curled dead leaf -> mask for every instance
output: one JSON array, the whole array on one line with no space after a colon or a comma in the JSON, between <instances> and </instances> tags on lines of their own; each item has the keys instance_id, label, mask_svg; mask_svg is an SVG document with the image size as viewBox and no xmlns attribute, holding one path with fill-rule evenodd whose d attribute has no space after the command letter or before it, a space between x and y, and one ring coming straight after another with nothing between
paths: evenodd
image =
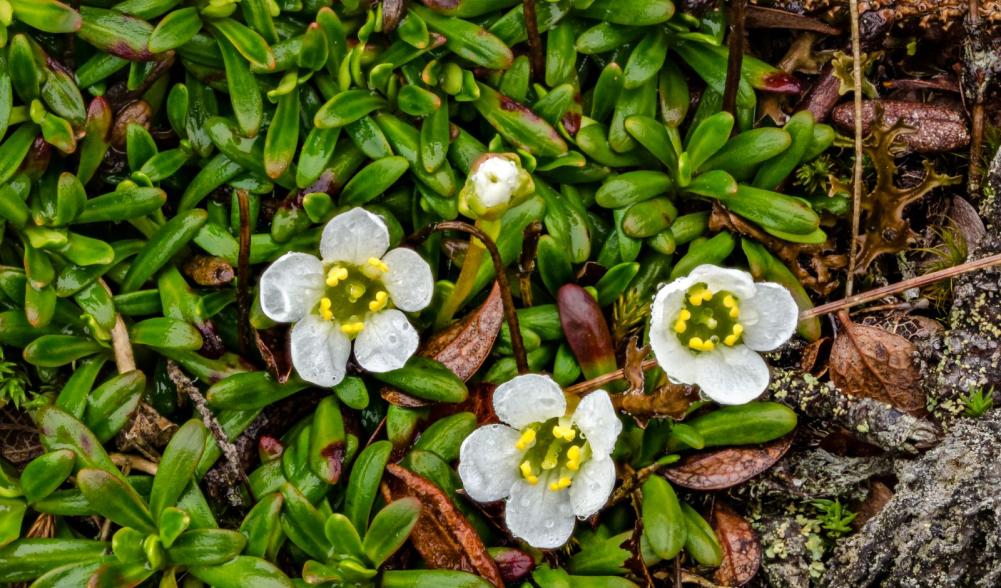
<instances>
[{"instance_id":1,"label":"curled dead leaf","mask_svg":"<svg viewBox=\"0 0 1001 588\"><path fill-rule=\"evenodd\" d=\"M193 255L183 266L184 273L200 286L222 286L230 283L235 277L234 267L225 260L219 257L204 255Z\"/></svg>"},{"instance_id":2,"label":"curled dead leaf","mask_svg":"<svg viewBox=\"0 0 1001 588\"><path fill-rule=\"evenodd\" d=\"M287 328L277 327L266 330L254 330L255 344L268 370L279 384L283 384L287 382L292 372L292 365L287 343Z\"/></svg>"},{"instance_id":3,"label":"curled dead leaf","mask_svg":"<svg viewBox=\"0 0 1001 588\"><path fill-rule=\"evenodd\" d=\"M677 419L684 417L692 403L698 400L699 394L697 387L666 382L651 394L646 394L641 391L612 395L613 404L616 408L637 418L666 417Z\"/></svg>"},{"instance_id":4,"label":"curled dead leaf","mask_svg":"<svg viewBox=\"0 0 1001 588\"><path fill-rule=\"evenodd\" d=\"M856 509L857 515L852 521L853 528L859 529L867 522L876 516L886 505L892 498L894 493L892 489L884 483L877 480L872 480L869 489L869 493Z\"/></svg>"},{"instance_id":5,"label":"curled dead leaf","mask_svg":"<svg viewBox=\"0 0 1001 588\"><path fill-rule=\"evenodd\" d=\"M423 506L421 514L410 535L410 540L430 568L459 570L479 575L496 586L503 587L504 581L498 565L490 555L476 531L443 491L432 482L396 464L388 464L386 470L394 479L383 485L382 490L387 502L408 496L419 498Z\"/></svg>"},{"instance_id":6,"label":"curled dead leaf","mask_svg":"<svg viewBox=\"0 0 1001 588\"><path fill-rule=\"evenodd\" d=\"M676 485L693 490L706 491L726 489L742 483L764 472L774 465L790 448L794 436L791 434L764 445L755 447L734 447L698 452L685 457L677 463L662 470L663 476Z\"/></svg>"},{"instance_id":7,"label":"curled dead leaf","mask_svg":"<svg viewBox=\"0 0 1001 588\"><path fill-rule=\"evenodd\" d=\"M848 395L871 398L891 405L914 416L923 416L925 412L925 397L920 385L921 375L913 360L917 350L907 339L879 328L854 323L846 311L840 311L837 317L842 330L832 346L830 362L830 374L832 382Z\"/></svg>"},{"instance_id":8,"label":"curled dead leaf","mask_svg":"<svg viewBox=\"0 0 1001 588\"><path fill-rule=\"evenodd\" d=\"M757 533L748 521L723 501L717 500L713 510L712 523L724 554L722 563L713 576L717 584L730 587L742 586L752 580L760 568L762 551L761 543Z\"/></svg>"},{"instance_id":9,"label":"curled dead leaf","mask_svg":"<svg viewBox=\"0 0 1001 588\"><path fill-rule=\"evenodd\" d=\"M514 583L523 581L532 571L535 567L535 561L529 554L519 549L511 547L503 547L492 550L492 556L500 571L503 580L506 584L510 585Z\"/></svg>"}]
</instances>

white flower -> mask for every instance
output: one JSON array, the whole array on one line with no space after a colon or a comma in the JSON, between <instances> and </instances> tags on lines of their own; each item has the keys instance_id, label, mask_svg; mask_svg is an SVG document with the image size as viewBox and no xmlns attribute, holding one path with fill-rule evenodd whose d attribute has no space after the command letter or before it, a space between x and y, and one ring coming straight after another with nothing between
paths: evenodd
<instances>
[{"instance_id":1,"label":"white flower","mask_svg":"<svg viewBox=\"0 0 1001 588\"><path fill-rule=\"evenodd\" d=\"M519 171L515 163L510 160L500 157L491 157L482 162L472 174L471 179L482 204L488 208L509 204L514 193L520 182Z\"/></svg>"},{"instance_id":2,"label":"white flower","mask_svg":"<svg viewBox=\"0 0 1001 588\"><path fill-rule=\"evenodd\" d=\"M486 153L476 160L472 166L468 177L459 195L459 211L469 218L493 220L499 218L509 208L518 204L535 191L535 186L530 174L524 170L517 155L509 153Z\"/></svg>"},{"instance_id":3,"label":"white flower","mask_svg":"<svg viewBox=\"0 0 1001 588\"><path fill-rule=\"evenodd\" d=\"M798 320L798 308L787 289L777 283L755 283L748 272L709 265L700 265L689 274L662 287L655 296L652 308L650 331L650 342L658 363L674 382L698 385L707 396L720 404L741 404L751 401L764 391L769 381L768 367L758 352L774 350L788 340L795 330Z\"/></svg>"},{"instance_id":4,"label":"white flower","mask_svg":"<svg viewBox=\"0 0 1001 588\"><path fill-rule=\"evenodd\" d=\"M405 247L389 250L389 232L381 218L360 208L354 208L331 219L324 228L320 244L321 259L309 254L294 252L283 255L261 275L260 298L263 313L277 322L295 323L290 333L292 362L300 378L319 386L334 386L343 379L353 340L355 358L362 368L372 372L384 372L402 367L417 349L420 337L403 312L413 312L425 308L432 298L434 283L429 264L416 252Z\"/></svg>"},{"instance_id":5,"label":"white flower","mask_svg":"<svg viewBox=\"0 0 1001 588\"><path fill-rule=\"evenodd\" d=\"M605 506L616 479L615 465L610 456L622 427L607 393L601 389L582 398L572 414L567 414L567 400L560 386L547 376L528 374L518 376L496 388L493 397L494 410L503 423L481 427L464 440L460 450L459 474L466 492L474 501L487 502L507 498L505 519L511 533L537 548L555 548L564 544L572 534L576 518L588 518Z\"/></svg>"}]
</instances>

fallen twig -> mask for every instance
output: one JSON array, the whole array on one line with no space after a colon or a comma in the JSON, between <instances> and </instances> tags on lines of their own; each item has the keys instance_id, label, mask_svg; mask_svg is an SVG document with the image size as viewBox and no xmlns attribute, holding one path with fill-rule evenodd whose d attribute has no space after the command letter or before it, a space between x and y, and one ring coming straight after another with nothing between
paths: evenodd
<instances>
[{"instance_id":1,"label":"fallen twig","mask_svg":"<svg viewBox=\"0 0 1001 588\"><path fill-rule=\"evenodd\" d=\"M863 137L862 118L863 110L861 48L858 0L850 0L851 39L853 60L853 94L855 115L854 120L854 151L855 157L853 169L852 192L852 215L851 238L849 253L849 265L846 283L846 296L851 296L853 292L857 244L860 225L863 172Z\"/></svg>"}]
</instances>

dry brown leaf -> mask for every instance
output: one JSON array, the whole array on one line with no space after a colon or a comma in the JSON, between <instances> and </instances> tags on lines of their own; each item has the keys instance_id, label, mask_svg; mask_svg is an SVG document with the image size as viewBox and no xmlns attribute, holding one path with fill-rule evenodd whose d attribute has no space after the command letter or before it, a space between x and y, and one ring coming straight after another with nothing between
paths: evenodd
<instances>
[{"instance_id":1,"label":"dry brown leaf","mask_svg":"<svg viewBox=\"0 0 1001 588\"><path fill-rule=\"evenodd\" d=\"M857 515L852 521L853 528L859 529L867 522L877 515L893 497L894 493L892 489L884 483L874 479L870 484L869 493L856 509Z\"/></svg>"},{"instance_id":2,"label":"dry brown leaf","mask_svg":"<svg viewBox=\"0 0 1001 588\"><path fill-rule=\"evenodd\" d=\"M713 510L712 523L724 555L722 563L714 575L714 581L719 585L731 587L742 586L754 578L760 568L762 549L758 535L749 522L724 502L718 499Z\"/></svg>"},{"instance_id":3,"label":"dry brown leaf","mask_svg":"<svg viewBox=\"0 0 1001 588\"><path fill-rule=\"evenodd\" d=\"M645 386L645 373L642 367L642 363L650 351L650 346L638 347L638 337L632 337L626 347L623 371L629 386L626 393L643 393Z\"/></svg>"},{"instance_id":4,"label":"dry brown leaf","mask_svg":"<svg viewBox=\"0 0 1001 588\"><path fill-rule=\"evenodd\" d=\"M183 267L183 272L197 284L203 286L222 286L230 283L235 277L235 272L233 266L223 258L207 255L195 255L186 261Z\"/></svg>"},{"instance_id":5,"label":"dry brown leaf","mask_svg":"<svg viewBox=\"0 0 1001 588\"><path fill-rule=\"evenodd\" d=\"M436 360L450 369L463 380L467 380L474 375L489 355L504 319L503 304L499 287L496 282L484 302L460 321L433 335L424 345L419 354Z\"/></svg>"},{"instance_id":6,"label":"dry brown leaf","mask_svg":"<svg viewBox=\"0 0 1001 588\"><path fill-rule=\"evenodd\" d=\"M616 408L637 418L665 417L680 419L686 415L691 404L699 399L699 392L695 386L691 386L667 382L650 394L639 393L617 394L612 396L613 404Z\"/></svg>"},{"instance_id":7,"label":"dry brown leaf","mask_svg":"<svg viewBox=\"0 0 1001 588\"><path fill-rule=\"evenodd\" d=\"M846 311L842 311L836 316L842 328L832 347L830 362L830 374L832 382L848 395L871 398L886 403L915 416L923 416L925 412L925 398L920 385L921 374L913 359L917 349L906 339L879 328L854 323Z\"/></svg>"},{"instance_id":8,"label":"dry brown leaf","mask_svg":"<svg viewBox=\"0 0 1001 588\"><path fill-rule=\"evenodd\" d=\"M895 100L867 101L863 101L862 118L862 129L864 134L868 134L876 127L882 126L893 127L899 123L911 129L905 134L900 134L901 143L907 150L922 153L953 151L969 144L970 136L968 125L963 108L957 104L935 104ZM832 113L832 121L845 132L854 131L854 103L846 102L835 108Z\"/></svg>"},{"instance_id":9,"label":"dry brown leaf","mask_svg":"<svg viewBox=\"0 0 1001 588\"><path fill-rule=\"evenodd\" d=\"M287 382L292 372L292 364L287 342L287 335L288 329L284 327L277 327L267 330L254 330L255 342L260 355L268 370L279 384L283 384Z\"/></svg>"},{"instance_id":10,"label":"dry brown leaf","mask_svg":"<svg viewBox=\"0 0 1001 588\"><path fill-rule=\"evenodd\" d=\"M766 471L778 461L788 450L792 443L793 435L791 434L762 446L750 447L735 447L705 451L688 455L676 464L662 470L662 475L678 486L700 491L710 491L730 488L746 481Z\"/></svg>"},{"instance_id":11,"label":"dry brown leaf","mask_svg":"<svg viewBox=\"0 0 1001 588\"><path fill-rule=\"evenodd\" d=\"M421 514L410 535L410 541L421 555L429 568L458 570L477 574L499 587L505 586L498 565L489 554L481 539L468 521L445 494L432 482L396 464L389 464L385 470L396 479L382 487L387 502L408 496L419 498L423 506Z\"/></svg>"}]
</instances>

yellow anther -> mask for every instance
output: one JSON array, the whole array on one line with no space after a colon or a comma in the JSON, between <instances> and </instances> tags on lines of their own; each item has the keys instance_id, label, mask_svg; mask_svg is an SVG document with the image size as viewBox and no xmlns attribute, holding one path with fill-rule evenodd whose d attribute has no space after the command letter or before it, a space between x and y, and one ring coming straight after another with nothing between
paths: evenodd
<instances>
[{"instance_id":1,"label":"yellow anther","mask_svg":"<svg viewBox=\"0 0 1001 588\"><path fill-rule=\"evenodd\" d=\"M534 485L538 483L538 477L534 474L533 469L529 461L527 460L522 462L520 466L520 470L523 477L529 484Z\"/></svg>"},{"instance_id":2,"label":"yellow anther","mask_svg":"<svg viewBox=\"0 0 1001 588\"><path fill-rule=\"evenodd\" d=\"M711 301L713 297L713 295L712 291L707 288L702 293L702 300L705 302Z\"/></svg>"},{"instance_id":3,"label":"yellow anther","mask_svg":"<svg viewBox=\"0 0 1001 588\"><path fill-rule=\"evenodd\" d=\"M328 287L336 287L340 282L348 277L349 273L346 268L339 266L334 266L329 270L325 281Z\"/></svg>"},{"instance_id":4,"label":"yellow anther","mask_svg":"<svg viewBox=\"0 0 1001 588\"><path fill-rule=\"evenodd\" d=\"M576 471L580 468L581 452L581 446L572 446L567 449L566 455L567 457L567 468L572 471Z\"/></svg>"},{"instance_id":5,"label":"yellow anther","mask_svg":"<svg viewBox=\"0 0 1001 588\"><path fill-rule=\"evenodd\" d=\"M374 257L370 257L367 262L371 266L383 272L387 272L389 269L387 265L383 261L379 259Z\"/></svg>"},{"instance_id":6,"label":"yellow anther","mask_svg":"<svg viewBox=\"0 0 1001 588\"><path fill-rule=\"evenodd\" d=\"M332 305L331 300L327 297L323 297L320 301L319 311L321 316L324 320L329 321L333 319L333 314L331 309Z\"/></svg>"},{"instance_id":7,"label":"yellow anther","mask_svg":"<svg viewBox=\"0 0 1001 588\"><path fill-rule=\"evenodd\" d=\"M356 302L359 299L366 293L366 288L363 284L356 282L351 282L347 288L349 301L352 303Z\"/></svg>"},{"instance_id":8,"label":"yellow anther","mask_svg":"<svg viewBox=\"0 0 1001 588\"><path fill-rule=\"evenodd\" d=\"M530 428L524 430L515 445L519 451L523 451L534 445L536 440L536 431ZM522 467L524 468L524 463Z\"/></svg>"},{"instance_id":9,"label":"yellow anther","mask_svg":"<svg viewBox=\"0 0 1001 588\"><path fill-rule=\"evenodd\" d=\"M739 337L744 331L744 327L740 324L738 323L733 326L732 330L732 334Z\"/></svg>"},{"instance_id":10,"label":"yellow anther","mask_svg":"<svg viewBox=\"0 0 1001 588\"><path fill-rule=\"evenodd\" d=\"M679 312L678 319L679 320L686 321L690 319L691 319L692 315L690 311L687 309L683 309Z\"/></svg>"},{"instance_id":11,"label":"yellow anther","mask_svg":"<svg viewBox=\"0 0 1001 588\"><path fill-rule=\"evenodd\" d=\"M566 427L558 425L555 425L552 430L553 437L560 439L564 439L567 441L572 441L576 435L576 431L571 427Z\"/></svg>"},{"instance_id":12,"label":"yellow anther","mask_svg":"<svg viewBox=\"0 0 1001 588\"><path fill-rule=\"evenodd\" d=\"M738 340L738 336L732 334L727 336L724 339L724 344L728 346L734 346Z\"/></svg>"},{"instance_id":13,"label":"yellow anther","mask_svg":"<svg viewBox=\"0 0 1001 588\"><path fill-rule=\"evenodd\" d=\"M730 309L729 314L730 318L734 319L738 318L740 314L739 309L736 305L734 307Z\"/></svg>"},{"instance_id":14,"label":"yellow anther","mask_svg":"<svg viewBox=\"0 0 1001 588\"><path fill-rule=\"evenodd\" d=\"M345 323L340 326L340 330L345 334L350 336L354 336L360 333L364 328L364 323L360 321L357 322Z\"/></svg>"},{"instance_id":15,"label":"yellow anther","mask_svg":"<svg viewBox=\"0 0 1001 588\"><path fill-rule=\"evenodd\" d=\"M689 295L688 300L689 304L693 306L701 306L703 299L701 291Z\"/></svg>"},{"instance_id":16,"label":"yellow anther","mask_svg":"<svg viewBox=\"0 0 1001 588\"><path fill-rule=\"evenodd\" d=\"M687 323L679 318L675 323L674 327L674 331L679 334L684 333L687 329Z\"/></svg>"},{"instance_id":17,"label":"yellow anther","mask_svg":"<svg viewBox=\"0 0 1001 588\"><path fill-rule=\"evenodd\" d=\"M728 294L723 300L723 306L726 308L732 308L736 306L737 302L733 296Z\"/></svg>"},{"instance_id":18,"label":"yellow anther","mask_svg":"<svg viewBox=\"0 0 1001 588\"><path fill-rule=\"evenodd\" d=\"M368 306L370 311L375 312L379 311L383 309L387 306L388 302L388 293L385 291L380 291L376 293L374 300L370 301Z\"/></svg>"},{"instance_id":19,"label":"yellow anther","mask_svg":"<svg viewBox=\"0 0 1001 588\"><path fill-rule=\"evenodd\" d=\"M550 483L549 488L551 491L559 491L567 488L571 485L572 481L571 477L564 476L555 481Z\"/></svg>"},{"instance_id":20,"label":"yellow anther","mask_svg":"<svg viewBox=\"0 0 1001 588\"><path fill-rule=\"evenodd\" d=\"M699 337L693 337L689 340L688 345L689 347L695 350L702 351L711 351L715 348L715 344L710 340L703 340Z\"/></svg>"}]
</instances>

